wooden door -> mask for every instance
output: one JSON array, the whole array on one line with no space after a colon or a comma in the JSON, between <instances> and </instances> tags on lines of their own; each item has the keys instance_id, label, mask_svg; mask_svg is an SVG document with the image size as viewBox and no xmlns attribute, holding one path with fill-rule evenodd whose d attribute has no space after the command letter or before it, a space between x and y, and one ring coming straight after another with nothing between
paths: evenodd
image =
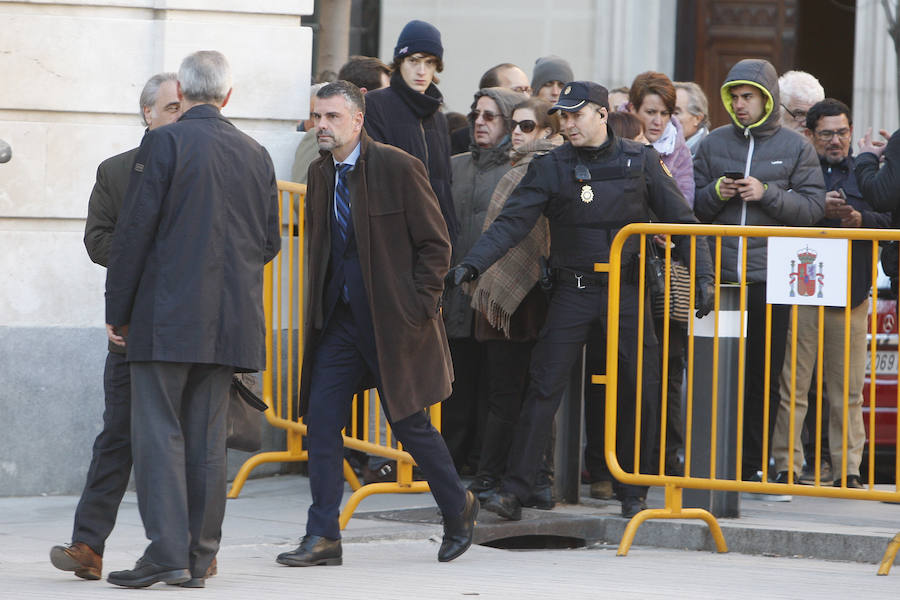
<instances>
[{"instance_id":1,"label":"wooden door","mask_svg":"<svg viewBox=\"0 0 900 600\"><path fill-rule=\"evenodd\" d=\"M720 88L732 66L743 58L762 58L771 62L779 74L794 67L797 21L797 0L679 0L677 42L679 57L676 63L676 78L696 81L709 98L711 125L715 127L731 122L721 100Z\"/></svg>"}]
</instances>

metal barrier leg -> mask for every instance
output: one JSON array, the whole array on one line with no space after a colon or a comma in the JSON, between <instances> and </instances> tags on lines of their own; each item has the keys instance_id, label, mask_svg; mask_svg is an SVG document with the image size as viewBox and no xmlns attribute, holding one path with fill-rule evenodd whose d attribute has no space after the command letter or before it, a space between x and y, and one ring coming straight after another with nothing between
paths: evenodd
<instances>
[{"instance_id":1,"label":"metal barrier leg","mask_svg":"<svg viewBox=\"0 0 900 600\"><path fill-rule=\"evenodd\" d=\"M625 530L617 552L617 556L626 556L634 540L638 529L642 523L649 519L698 519L704 521L709 528L718 552L723 553L728 551L722 531L715 517L708 510L696 508L682 509L682 495L683 489L667 483L665 490L666 507L662 509L650 509L641 511L630 520Z\"/></svg>"},{"instance_id":2,"label":"metal barrier leg","mask_svg":"<svg viewBox=\"0 0 900 600\"><path fill-rule=\"evenodd\" d=\"M261 453L253 456L244 462L233 481L232 486L228 493L227 497L231 499L237 498L251 471L256 467L262 464L277 462L298 462L307 460L307 454L305 451L298 454L289 450L284 451Z\"/></svg>"},{"instance_id":3,"label":"metal barrier leg","mask_svg":"<svg viewBox=\"0 0 900 600\"><path fill-rule=\"evenodd\" d=\"M344 458L343 465L343 474L346 480L350 486L353 491L359 490L362 485L353 469L350 465L348 461Z\"/></svg>"},{"instance_id":4,"label":"metal barrier leg","mask_svg":"<svg viewBox=\"0 0 900 600\"><path fill-rule=\"evenodd\" d=\"M900 550L900 533L898 533L888 545L885 553L876 575L888 575L895 558Z\"/></svg>"},{"instance_id":5,"label":"metal barrier leg","mask_svg":"<svg viewBox=\"0 0 900 600\"><path fill-rule=\"evenodd\" d=\"M339 520L340 530L344 529L361 501L370 495L384 493L424 493L431 492L427 482L422 481L418 481L407 485L392 482L367 484L362 486L351 495L341 512Z\"/></svg>"}]
</instances>

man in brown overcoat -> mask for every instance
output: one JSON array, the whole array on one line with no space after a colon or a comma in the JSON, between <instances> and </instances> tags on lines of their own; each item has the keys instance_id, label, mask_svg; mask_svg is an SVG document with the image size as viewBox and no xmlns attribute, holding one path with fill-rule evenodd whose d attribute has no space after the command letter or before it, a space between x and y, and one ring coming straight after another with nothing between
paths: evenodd
<instances>
[{"instance_id":1,"label":"man in brown overcoat","mask_svg":"<svg viewBox=\"0 0 900 600\"><path fill-rule=\"evenodd\" d=\"M277 562L290 566L341 565L339 509L343 492L341 431L348 420L353 394L375 385L394 434L421 467L444 518L444 538L437 558L443 562L453 560L470 547L478 505L473 495L464 489L443 440L423 410L449 396L453 375L445 331L439 315L443 278L450 266L449 234L422 163L402 150L370 140L363 130L365 102L357 86L343 80L322 87L315 96L313 117L321 156L310 165L305 213L307 261L303 361L300 392L301 410L308 428L309 474L313 502L309 509L306 533L297 549L278 555Z\"/></svg>"}]
</instances>

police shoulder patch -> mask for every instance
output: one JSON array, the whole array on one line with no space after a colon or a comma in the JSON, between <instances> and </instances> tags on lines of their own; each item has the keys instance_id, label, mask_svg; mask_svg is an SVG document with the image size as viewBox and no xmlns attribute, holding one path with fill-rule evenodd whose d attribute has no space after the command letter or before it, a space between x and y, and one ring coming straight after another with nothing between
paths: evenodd
<instances>
[{"instance_id":1,"label":"police shoulder patch","mask_svg":"<svg viewBox=\"0 0 900 600\"><path fill-rule=\"evenodd\" d=\"M659 162L661 167L664 171L670 178L674 176L672 174L669 169L665 164L661 158L660 158Z\"/></svg>"}]
</instances>

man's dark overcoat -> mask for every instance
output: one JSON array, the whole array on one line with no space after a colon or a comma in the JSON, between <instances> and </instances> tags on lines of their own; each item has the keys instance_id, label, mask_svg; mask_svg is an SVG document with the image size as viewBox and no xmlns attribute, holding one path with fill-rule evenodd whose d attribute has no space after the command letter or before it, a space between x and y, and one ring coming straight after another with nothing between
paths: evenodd
<instances>
[{"instance_id":1,"label":"man's dark overcoat","mask_svg":"<svg viewBox=\"0 0 900 600\"><path fill-rule=\"evenodd\" d=\"M362 130L360 155L349 177L352 219L364 285L373 321L375 342L385 402L392 419L400 420L449 396L453 374L445 330L439 312L444 277L449 268L451 250L446 224L422 163L400 149L373 141ZM333 208L335 170L332 155L325 152L310 165L306 203L306 273L303 362L300 393L301 414L306 413L312 364L319 335L325 324L324 297L331 245L331 212ZM366 381L361 391L375 382Z\"/></svg>"},{"instance_id":2,"label":"man's dark overcoat","mask_svg":"<svg viewBox=\"0 0 900 600\"><path fill-rule=\"evenodd\" d=\"M281 244L276 181L273 164L265 148L239 130L212 105L203 103L188 110L177 122L146 133L132 167L132 175L114 234L108 262L106 293L107 323L118 326L128 324L127 360L215 364L235 367L237 371L258 371L265 367L262 291L263 266L277 254Z\"/></svg>"}]
</instances>

